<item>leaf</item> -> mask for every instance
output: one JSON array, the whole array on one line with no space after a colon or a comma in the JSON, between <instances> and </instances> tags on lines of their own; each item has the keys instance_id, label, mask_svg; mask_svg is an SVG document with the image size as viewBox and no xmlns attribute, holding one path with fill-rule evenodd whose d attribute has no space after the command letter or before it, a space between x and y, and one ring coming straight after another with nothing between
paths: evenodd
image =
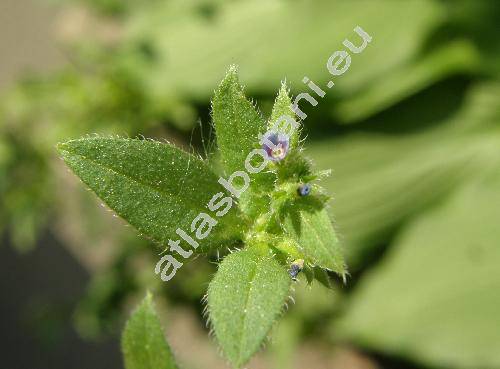
<instances>
[{"instance_id":1,"label":"leaf","mask_svg":"<svg viewBox=\"0 0 500 369\"><path fill-rule=\"evenodd\" d=\"M67 165L112 209L142 233L163 246L170 238L177 240L176 228L180 228L188 234L192 233L191 223L202 211L220 222L212 230L207 238L199 241L202 250L212 247L220 247L240 239L241 226L236 206L220 219L206 208L212 196L224 190L217 182L217 178L202 160L171 145L147 140L96 137L69 141L57 146Z\"/></svg>"},{"instance_id":2,"label":"leaf","mask_svg":"<svg viewBox=\"0 0 500 369\"><path fill-rule=\"evenodd\" d=\"M148 63L140 72L147 91L155 101L164 101L167 95L193 95L199 100L210 96L221 70L231 63L236 63L241 66L249 91L271 95L274 91L277 82L285 78L299 91L308 91L302 80L305 74L319 86L327 91L327 95L321 103L333 107L339 99L343 101L364 93L365 89L377 85L393 74L400 75L407 65L419 57L419 53L434 30L449 20L449 12L440 2L425 0L411 0L396 4L391 0L362 3L324 0L315 2L315 6L301 2L264 1L219 3L213 6L214 18L206 22L201 22L199 12L192 6L177 1L161 2L133 18L126 26L134 40L149 40L157 53L157 64ZM337 50L345 49L342 43L345 38L357 42L353 28L358 24L374 38L361 54L352 55L351 68L337 80L335 87L329 90L325 87L331 76L324 66L328 57ZM382 102L384 106L393 105L407 95L398 96L399 86L388 84L395 92L381 91L387 99ZM376 101L370 99L361 107L367 112L377 109ZM414 85L416 90L431 83L421 81ZM422 77L436 79L436 75L421 73ZM255 27L255 19L259 19L259 27ZM199 60L203 60L203 68L199 68ZM277 19L288 19L278 23Z\"/></svg>"},{"instance_id":3,"label":"leaf","mask_svg":"<svg viewBox=\"0 0 500 369\"><path fill-rule=\"evenodd\" d=\"M268 126L269 128L274 124L283 116L289 117L296 121L296 116L294 112L291 108L292 102L289 92L285 83L282 83L281 87L276 98L270 117ZM297 147L299 139L299 128L294 130L290 138L291 147L293 148ZM280 120L280 121L280 125L285 124ZM297 123L300 128L300 124L298 121Z\"/></svg>"},{"instance_id":4,"label":"leaf","mask_svg":"<svg viewBox=\"0 0 500 369\"><path fill-rule=\"evenodd\" d=\"M392 106L396 101L401 100L414 94L449 76L473 71L479 65L477 52L469 41L459 40L447 44L432 52L417 59L409 65L401 67L393 71L377 83L368 86L351 99L345 99L333 107L334 115L343 122L350 123L363 120Z\"/></svg>"},{"instance_id":5,"label":"leaf","mask_svg":"<svg viewBox=\"0 0 500 369\"><path fill-rule=\"evenodd\" d=\"M325 287L329 289L333 289L333 286L327 271L323 269L317 267L315 268L314 269L314 278Z\"/></svg>"},{"instance_id":6,"label":"leaf","mask_svg":"<svg viewBox=\"0 0 500 369\"><path fill-rule=\"evenodd\" d=\"M164 336L159 319L154 308L151 294L149 292L145 298L130 318L127 323L122 336L122 349L126 369L178 369L170 348L167 343Z\"/></svg>"},{"instance_id":7,"label":"leaf","mask_svg":"<svg viewBox=\"0 0 500 369\"><path fill-rule=\"evenodd\" d=\"M262 256L251 250L244 250L230 254L220 263L218 271L208 288L208 305L211 323L214 329L216 337L226 356L235 367L240 367L246 363L254 353L258 350L277 317L281 312L288 294L291 280L285 268L278 263L271 255Z\"/></svg>"},{"instance_id":8,"label":"leaf","mask_svg":"<svg viewBox=\"0 0 500 369\"><path fill-rule=\"evenodd\" d=\"M440 206L410 223L403 230L380 265L362 279L345 311L345 315L332 327L339 336L375 350L413 359L432 367L475 368L500 368L500 314L500 267L499 228L500 212L500 179L498 172L499 158L492 153L492 165L489 178L478 180L462 188Z\"/></svg>"},{"instance_id":9,"label":"leaf","mask_svg":"<svg viewBox=\"0 0 500 369\"><path fill-rule=\"evenodd\" d=\"M304 255L308 263L333 271L343 276L347 273L341 247L328 214L322 203L314 198L301 199L296 201L294 205L287 209L284 217L283 224L286 232L297 240L301 251Z\"/></svg>"},{"instance_id":10,"label":"leaf","mask_svg":"<svg viewBox=\"0 0 500 369\"><path fill-rule=\"evenodd\" d=\"M250 153L255 149L260 149L260 135L266 132L265 123L250 101L246 99L243 89L238 80L237 70L234 65L229 70L216 92L212 104L212 112L213 122L216 130L217 142L220 151L222 163L228 176L237 171L245 171L245 161ZM249 173L250 184L248 189L242 194L239 203L242 210L251 217L255 217L267 209L269 205L269 199L265 195L273 184L275 176L264 168L260 173ZM262 159L257 155L253 165L258 166L262 163Z\"/></svg>"},{"instance_id":11,"label":"leaf","mask_svg":"<svg viewBox=\"0 0 500 369\"><path fill-rule=\"evenodd\" d=\"M240 170L244 170L244 165L247 155L255 148L259 147L259 134L263 134L266 129L265 123L253 106L251 102L247 100L244 94L243 89L239 82L236 67L232 66L228 71L224 79L215 93L212 104L212 110L213 122L215 126L218 146L220 150L222 161L227 174Z\"/></svg>"},{"instance_id":12,"label":"leaf","mask_svg":"<svg viewBox=\"0 0 500 369\"><path fill-rule=\"evenodd\" d=\"M379 121L370 123L383 128L388 134L377 132L355 132L309 145L308 153L319 167L334 168L334 175L321 181L329 192L336 195L331 209L335 216L336 225L345 247L347 262L351 270L358 270L379 245L389 242L394 234L404 222L439 201L457 187L491 166L491 151L495 151L500 156L500 136L495 128L500 118L498 99L500 85L496 83L484 83L470 88L460 100L461 108L450 115L450 107L443 103L429 111L428 106L438 99L452 101L457 94L457 84L452 84L420 97L418 101L401 110L380 117ZM404 130L395 127L401 127L401 121L406 126Z\"/></svg>"}]
</instances>

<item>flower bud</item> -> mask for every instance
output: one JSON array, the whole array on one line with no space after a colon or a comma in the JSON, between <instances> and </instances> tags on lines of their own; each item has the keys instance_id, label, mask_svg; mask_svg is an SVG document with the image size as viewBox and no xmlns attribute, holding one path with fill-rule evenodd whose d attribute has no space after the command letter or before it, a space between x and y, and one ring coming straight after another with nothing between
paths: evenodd
<instances>
[{"instance_id":1,"label":"flower bud","mask_svg":"<svg viewBox=\"0 0 500 369\"><path fill-rule=\"evenodd\" d=\"M306 183L307 184L302 184L298 187L297 192L299 196L305 196L309 195L311 191L311 187L310 185Z\"/></svg>"}]
</instances>

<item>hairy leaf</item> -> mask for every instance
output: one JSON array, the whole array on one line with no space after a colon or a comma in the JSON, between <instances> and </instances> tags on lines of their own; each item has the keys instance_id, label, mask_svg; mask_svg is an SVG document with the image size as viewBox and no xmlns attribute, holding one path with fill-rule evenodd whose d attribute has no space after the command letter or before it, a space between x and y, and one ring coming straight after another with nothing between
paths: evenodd
<instances>
[{"instance_id":1,"label":"hairy leaf","mask_svg":"<svg viewBox=\"0 0 500 369\"><path fill-rule=\"evenodd\" d=\"M233 253L227 256L221 263L218 271L208 288L208 306L211 320L218 342L222 347L226 356L235 367L239 367L246 363L249 359L259 348L278 315L280 314L289 291L290 279L285 268L278 263L271 255L262 256L250 249Z\"/></svg>"},{"instance_id":2,"label":"hairy leaf","mask_svg":"<svg viewBox=\"0 0 500 369\"><path fill-rule=\"evenodd\" d=\"M490 127L496 127L500 117L498 101L500 86L496 83L484 83L470 88L464 96L462 108L456 114L446 115L450 105L440 104L431 113L425 108L438 99L449 102L456 98L458 85L452 84L421 97L407 109L383 116L376 124L386 127L391 134L382 134L374 132L357 132L307 146L308 152L319 167L334 168L334 175L322 181L329 193L335 193L335 201L332 209L345 249L346 256L350 269L359 269L376 247L390 240L394 233L405 221L433 205L452 190L467 180L474 177L491 166L491 150L500 155L500 135ZM402 132L391 127L399 127L402 120L408 128ZM445 118L437 120L440 116Z\"/></svg>"},{"instance_id":3,"label":"hairy leaf","mask_svg":"<svg viewBox=\"0 0 500 369\"><path fill-rule=\"evenodd\" d=\"M70 141L59 145L58 148L66 163L107 205L142 233L156 241L161 245L165 244L169 238L180 239L175 230L179 227L189 234L192 234L191 224L201 211L219 221L207 238L199 241L202 249L213 246L218 247L240 238L240 228L236 206L225 216L218 218L207 209L207 204L216 193L225 191L217 182L217 178L202 160L171 145L147 140L93 137Z\"/></svg>"},{"instance_id":4,"label":"hairy leaf","mask_svg":"<svg viewBox=\"0 0 500 369\"><path fill-rule=\"evenodd\" d=\"M157 315L154 308L151 295L148 294L128 321L122 336L122 348L124 359L126 369L178 369L170 349L166 341Z\"/></svg>"},{"instance_id":5,"label":"hairy leaf","mask_svg":"<svg viewBox=\"0 0 500 369\"><path fill-rule=\"evenodd\" d=\"M306 258L306 261L316 266L331 270L343 276L346 274L346 268L340 244L331 222L330 218L322 203L318 200L314 198L307 198L298 201L286 211L283 224L287 233L295 238L298 242L300 249Z\"/></svg>"},{"instance_id":6,"label":"hairy leaf","mask_svg":"<svg viewBox=\"0 0 500 369\"><path fill-rule=\"evenodd\" d=\"M245 171L245 161L250 153L255 149L260 149L261 145L259 143L260 135L266 131L266 124L254 107L251 102L247 100L238 79L237 68L232 66L216 92L212 104L212 114L217 136L217 141L223 166L228 176L237 171ZM254 217L266 210L269 205L269 199L265 195L274 181L275 176L264 168L260 173L249 173L250 187L242 195L239 202L242 210L250 216ZM251 162L256 168L261 164L263 159L257 154ZM236 186L241 187L241 183Z\"/></svg>"},{"instance_id":7,"label":"hairy leaf","mask_svg":"<svg viewBox=\"0 0 500 369\"><path fill-rule=\"evenodd\" d=\"M285 116L297 121L295 113L291 108L292 102L286 84L283 83L279 91L274 104L269 122L269 127L279 122L278 125L281 126L285 124L282 117ZM290 138L291 146L295 148L298 144L299 138L299 123L297 122L297 128L293 130L293 133ZM288 127L289 130L292 131L292 129Z\"/></svg>"},{"instance_id":8,"label":"hairy leaf","mask_svg":"<svg viewBox=\"0 0 500 369\"><path fill-rule=\"evenodd\" d=\"M216 130L218 146L221 154L221 158L228 175L237 170L244 170L244 165L247 155L255 148L259 147L259 134L263 134L266 129L265 123L250 101L246 99L243 89L239 82L236 67L232 66L216 91L212 104L213 114L213 121Z\"/></svg>"}]
</instances>

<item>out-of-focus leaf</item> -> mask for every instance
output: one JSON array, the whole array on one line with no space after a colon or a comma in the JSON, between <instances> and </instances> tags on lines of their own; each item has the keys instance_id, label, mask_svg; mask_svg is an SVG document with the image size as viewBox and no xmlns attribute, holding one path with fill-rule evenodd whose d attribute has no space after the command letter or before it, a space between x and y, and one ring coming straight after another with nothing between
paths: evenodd
<instances>
[{"instance_id":1,"label":"out-of-focus leaf","mask_svg":"<svg viewBox=\"0 0 500 369\"><path fill-rule=\"evenodd\" d=\"M128 321L122 336L122 349L124 356L125 369L178 369L171 351L165 339L158 316L156 314L151 296L149 293Z\"/></svg>"},{"instance_id":2,"label":"out-of-focus leaf","mask_svg":"<svg viewBox=\"0 0 500 369\"><path fill-rule=\"evenodd\" d=\"M193 232L192 221L201 213L208 214L207 204L214 195L221 191L217 178L202 160L171 145L147 140L94 137L70 141L57 146L66 163L107 205L141 232L164 246L169 238L179 239L175 229L180 228L189 233ZM220 222L212 230L208 237L200 242L200 248L205 251L207 247L219 247L239 239L241 230L237 210L234 206L224 217L218 218L213 214L209 216Z\"/></svg>"},{"instance_id":3,"label":"out-of-focus leaf","mask_svg":"<svg viewBox=\"0 0 500 369\"><path fill-rule=\"evenodd\" d=\"M272 94L279 80L287 79L295 89L301 90L304 74L337 98L349 98L383 81L392 73L401 74L401 70L417 56L428 35L446 19L445 7L435 1L406 1L402 3L386 0L359 3L347 1L318 1L313 4L302 1L285 2L276 0L262 0L250 2L214 2L210 4L211 11L209 17L200 12L200 3L179 1L161 2L131 19L127 26L129 39L133 41L149 40L156 53L155 62L142 69L141 76L154 100L161 101L176 94L202 100L208 99L221 71L230 64L235 63L241 66L242 78L247 84L250 93L258 92ZM359 25L374 38L361 54L353 54L351 67L348 72L336 79L336 86L330 90L325 87L331 76L326 68L327 59L337 50L345 49L341 42L347 38L357 45L361 45L361 38L352 30ZM400 99L396 92L400 90L399 86L390 84L396 91L383 93L393 101L383 101L386 106ZM364 104L367 111L377 106ZM425 81L420 81L418 85L429 85Z\"/></svg>"},{"instance_id":4,"label":"out-of-focus leaf","mask_svg":"<svg viewBox=\"0 0 500 369\"><path fill-rule=\"evenodd\" d=\"M341 336L370 348L406 357L438 367L471 368L495 368L500 366L500 329L500 293L500 250L499 246L500 230L498 222L500 218L500 178L498 174L499 157L497 152L490 157L497 167L492 166L492 175L464 187L445 203L408 224L394 242L391 251L375 270L364 277L347 307L343 318L335 324L334 330Z\"/></svg>"},{"instance_id":5,"label":"out-of-focus leaf","mask_svg":"<svg viewBox=\"0 0 500 369\"><path fill-rule=\"evenodd\" d=\"M101 14L101 15L114 17L118 18L133 13L134 9L148 5L152 2L157 0L143 0L139 1L135 0L54 0L55 3L71 4L72 3L82 4Z\"/></svg>"},{"instance_id":6,"label":"out-of-focus leaf","mask_svg":"<svg viewBox=\"0 0 500 369\"><path fill-rule=\"evenodd\" d=\"M343 301L341 296L342 290L338 289L333 293L318 283L308 284L300 282L294 285L294 298L297 302L280 320L279 325L273 330L272 345L269 346L268 351L274 362L273 369L292 368L299 366L297 362L301 362L301 357L302 349L304 344L303 339L303 335L314 336L314 342L320 342L320 340L328 340L328 331L325 327L325 323L329 318L336 315ZM317 368L310 361L303 368Z\"/></svg>"},{"instance_id":7,"label":"out-of-focus leaf","mask_svg":"<svg viewBox=\"0 0 500 369\"><path fill-rule=\"evenodd\" d=\"M289 210L286 213L283 224L286 232L297 240L300 250L304 255L307 263L334 271L343 276L346 272L346 268L343 257L343 253L338 239L333 227L329 216L322 203L318 205L313 201L309 201L302 199L304 201L299 201Z\"/></svg>"},{"instance_id":8,"label":"out-of-focus leaf","mask_svg":"<svg viewBox=\"0 0 500 369\"><path fill-rule=\"evenodd\" d=\"M416 59L410 65L406 65L387 74L377 83L369 85L358 94L335 105L333 109L334 113L341 121L349 122L362 120L389 107L397 101L404 99L450 75L471 71L480 63L478 55L470 42L462 40L446 44L437 50Z\"/></svg>"},{"instance_id":9,"label":"out-of-focus leaf","mask_svg":"<svg viewBox=\"0 0 500 369\"><path fill-rule=\"evenodd\" d=\"M229 361L236 367L243 366L259 348L276 319L281 312L289 292L291 280L285 268L281 265L271 256L263 256L252 250L245 250L230 254L221 262L217 273L208 288L208 305L210 317L217 339Z\"/></svg>"},{"instance_id":10,"label":"out-of-focus leaf","mask_svg":"<svg viewBox=\"0 0 500 369\"><path fill-rule=\"evenodd\" d=\"M500 89L497 83L476 86L465 97L462 108L453 116L424 130L399 134L357 133L307 146L308 153L320 167L334 167L333 175L322 182L334 197L331 208L336 220L336 228L343 239L348 264L352 270L358 268L367 254L376 246L390 239L396 228L418 212L433 204L463 182L491 167L492 151L497 150L500 157L500 137L495 127L500 119L498 96ZM398 119L414 119L408 114ZM420 122L410 122L417 128Z\"/></svg>"},{"instance_id":11,"label":"out-of-focus leaf","mask_svg":"<svg viewBox=\"0 0 500 369\"><path fill-rule=\"evenodd\" d=\"M273 364L272 369L286 368L293 368L295 365L295 356L300 344L301 331L300 330L300 320L287 315L281 319L279 325L273 333L273 343L269 349L269 353L272 358Z\"/></svg>"},{"instance_id":12,"label":"out-of-focus leaf","mask_svg":"<svg viewBox=\"0 0 500 369\"><path fill-rule=\"evenodd\" d=\"M463 0L459 1L445 1L449 18L450 25L456 33L469 37L477 47L481 55L481 60L477 68L496 79L500 74L500 43L497 42L497 36L500 31L500 3L496 1L474 1Z\"/></svg>"}]
</instances>

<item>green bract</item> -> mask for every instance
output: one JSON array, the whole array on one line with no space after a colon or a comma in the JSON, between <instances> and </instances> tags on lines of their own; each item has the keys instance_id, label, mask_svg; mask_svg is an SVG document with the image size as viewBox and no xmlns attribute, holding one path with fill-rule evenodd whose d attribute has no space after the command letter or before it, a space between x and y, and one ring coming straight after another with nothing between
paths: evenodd
<instances>
[{"instance_id":1,"label":"green bract","mask_svg":"<svg viewBox=\"0 0 500 369\"><path fill-rule=\"evenodd\" d=\"M274 137L269 131L276 121L296 122L290 106L291 102L286 86L281 87L269 121L263 118L246 98L235 67L231 67L216 92L213 102L213 118L223 173L220 179L206 161L179 149L170 144L140 139L92 137L69 141L58 146L59 151L67 164L107 205L144 235L164 246L173 239L178 239L178 228L193 232L193 219L203 212L218 220L208 231L209 236L200 238L197 231L198 252L227 251L230 246L241 245L243 250L231 254L224 259L208 289L208 306L213 330L227 358L236 367L243 366L261 345L284 306L292 279L288 272L291 263L298 259L303 261L308 283L315 279L326 285L330 284L325 269L345 277L346 271L338 240L325 208L328 198L316 182L325 174L312 171L310 162L302 155L297 125L285 137L286 149L280 160L266 160L267 146L261 142L261 137ZM227 212L210 212L214 207L211 201L216 194L233 198ZM240 173L239 180L248 176L248 187L234 179L233 185L241 190L241 197L230 191L221 181L229 181L234 173ZM263 162L262 170L254 173L248 169L249 153L260 151L263 156L255 155L251 164L258 168ZM307 183L308 193L299 193L298 189ZM125 338L124 348L135 347ZM147 307L141 307L138 314L144 315ZM129 361L128 368L139 368ZM184 254L190 255L192 250L185 250Z\"/></svg>"}]
</instances>

